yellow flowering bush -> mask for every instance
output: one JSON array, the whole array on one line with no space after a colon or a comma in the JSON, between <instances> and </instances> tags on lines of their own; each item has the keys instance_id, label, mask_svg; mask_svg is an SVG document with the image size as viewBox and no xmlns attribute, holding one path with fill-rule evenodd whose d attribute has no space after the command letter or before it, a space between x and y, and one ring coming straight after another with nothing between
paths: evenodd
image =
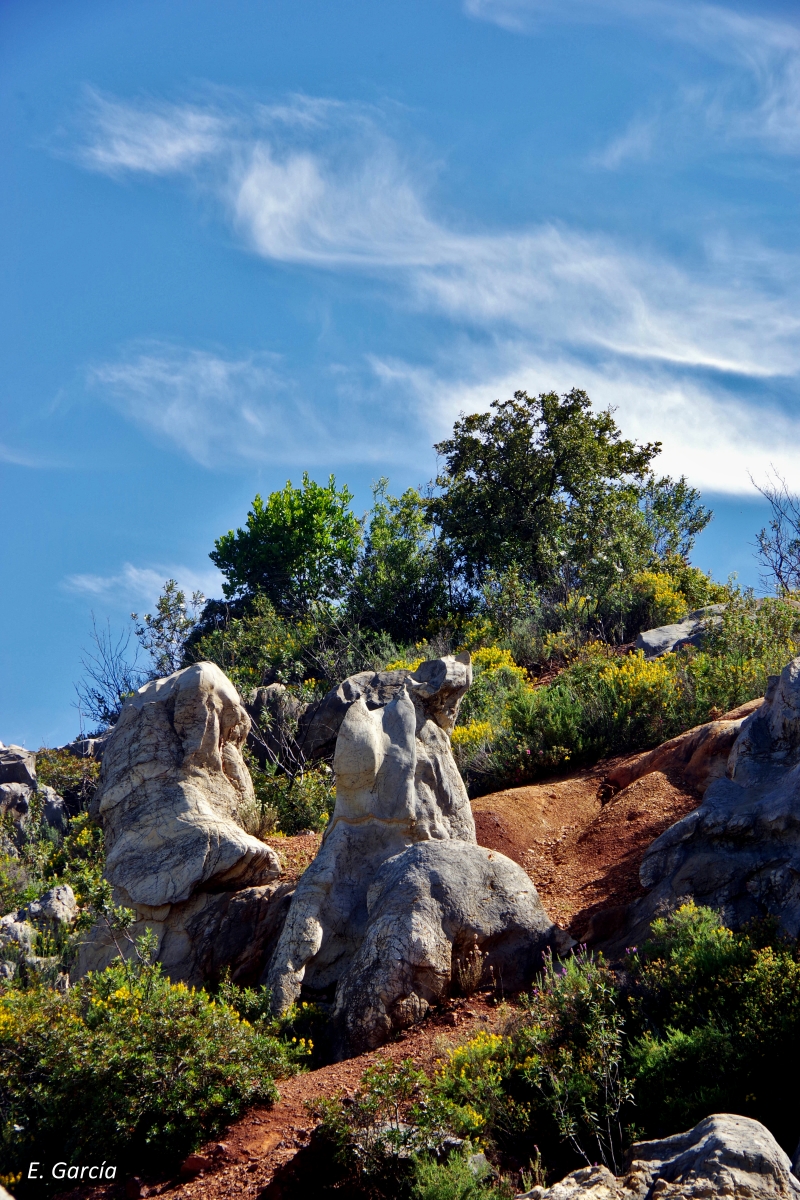
<instances>
[{"instance_id":1,"label":"yellow flowering bush","mask_svg":"<svg viewBox=\"0 0 800 1200\"><path fill-rule=\"evenodd\" d=\"M633 591L646 608L646 623L655 626L671 624L680 621L687 615L689 608L686 598L671 575L664 572L652 571L641 571L633 577Z\"/></svg>"},{"instance_id":2,"label":"yellow flowering bush","mask_svg":"<svg viewBox=\"0 0 800 1200\"><path fill-rule=\"evenodd\" d=\"M104 971L87 976L67 992L39 986L26 990L7 989L0 997L0 1096L1 1100L0 1171L11 1174L31 1160L117 1161L122 1172L128 1164L168 1165L223 1128L249 1104L275 1099L275 1078L291 1072L309 1055L308 1045L287 1046L272 1035L253 1002L253 993L243 993L243 1014L227 999L171 982L146 957L141 963L117 963Z\"/></svg>"}]
</instances>

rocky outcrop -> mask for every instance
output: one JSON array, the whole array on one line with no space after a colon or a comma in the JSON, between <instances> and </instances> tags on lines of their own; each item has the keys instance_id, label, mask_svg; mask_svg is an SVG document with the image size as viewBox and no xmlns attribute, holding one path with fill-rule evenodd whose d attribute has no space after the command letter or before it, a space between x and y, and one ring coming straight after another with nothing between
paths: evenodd
<instances>
[{"instance_id":1,"label":"rocky outcrop","mask_svg":"<svg viewBox=\"0 0 800 1200\"><path fill-rule=\"evenodd\" d=\"M32 789L36 786L36 754L16 745L5 745L0 742L0 784L20 784Z\"/></svg>"},{"instance_id":2,"label":"rocky outcrop","mask_svg":"<svg viewBox=\"0 0 800 1200\"><path fill-rule=\"evenodd\" d=\"M221 892L200 892L183 903L153 909L137 906L137 919L128 930L128 939L101 922L94 926L81 949L78 974L105 968L117 957L131 957L134 952L132 941L151 929L157 939L158 959L173 982L183 982L193 986L218 981L226 970L236 985L249 986L257 984L268 964L284 922L294 889L293 883L276 883Z\"/></svg>"},{"instance_id":3,"label":"rocky outcrop","mask_svg":"<svg viewBox=\"0 0 800 1200\"><path fill-rule=\"evenodd\" d=\"M12 979L21 965L33 971L40 971L42 967L58 968L58 958L43 959L36 956L34 950L38 931L52 933L61 928L67 928L73 925L78 915L78 905L71 886L62 884L50 889L36 900L18 910L0 918L0 979Z\"/></svg>"},{"instance_id":4,"label":"rocky outcrop","mask_svg":"<svg viewBox=\"0 0 800 1200\"><path fill-rule=\"evenodd\" d=\"M644 631L636 637L635 650L643 650L645 658L650 659L668 653L684 645L702 646L708 628L721 622L721 615L725 608L725 604L714 604L691 612L680 622Z\"/></svg>"},{"instance_id":5,"label":"rocky outcrop","mask_svg":"<svg viewBox=\"0 0 800 1200\"><path fill-rule=\"evenodd\" d=\"M648 752L627 757L607 774L605 782L615 788L624 789L636 780L652 772L677 773L700 795L712 780L725 775L730 753L746 718L764 703L762 697L750 701L710 722L694 727Z\"/></svg>"},{"instance_id":6,"label":"rocky outcrop","mask_svg":"<svg viewBox=\"0 0 800 1200\"><path fill-rule=\"evenodd\" d=\"M384 863L367 892L366 934L337 991L333 1020L343 1028L344 1042L350 1050L367 1050L385 1041L395 1029L407 1027L422 1018L429 1007L447 995L453 978L458 979L459 969L479 968L473 985L493 979L508 993L523 988L541 964L541 951L553 938L555 932L529 877L513 860L483 847L450 840L421 842Z\"/></svg>"},{"instance_id":7,"label":"rocky outcrop","mask_svg":"<svg viewBox=\"0 0 800 1200\"><path fill-rule=\"evenodd\" d=\"M383 708L404 689L414 672L406 669L379 672L365 671L350 677L341 684L330 690L322 700L308 707L299 719L298 744L306 758L311 759L333 754L341 725L350 707L356 700L361 699L370 711Z\"/></svg>"},{"instance_id":8,"label":"rocky outcrop","mask_svg":"<svg viewBox=\"0 0 800 1200\"><path fill-rule=\"evenodd\" d=\"M640 941L655 916L689 899L719 910L727 926L737 929L750 919L769 915L777 918L780 928L793 939L800 935L800 797L796 778L800 765L800 658L795 658L778 677L771 677L764 702L743 721L728 757L725 777L712 779L700 806L668 829L648 847L640 868L640 880L649 893L632 906L625 935L628 941Z\"/></svg>"},{"instance_id":9,"label":"rocky outcrop","mask_svg":"<svg viewBox=\"0 0 800 1200\"><path fill-rule=\"evenodd\" d=\"M247 890L251 896L237 910L251 913L243 924L252 932L263 920L255 911L271 901L275 889L262 890L281 874L276 852L244 831L238 819L244 807L254 803L252 783L241 753L250 722L234 687L216 665L201 662L143 687L127 700L105 748L99 785L90 810L103 825L106 847L106 874L113 887L116 901L135 910L139 923L156 929L160 948L175 965L182 956L168 946L182 945L186 966L179 977L202 983L201 965L210 959L202 944L225 926L232 900L221 894ZM100 925L87 940L79 957L78 974L100 967L114 951ZM225 952L223 940L210 957L220 967L235 965L239 944Z\"/></svg>"},{"instance_id":10,"label":"rocky outcrop","mask_svg":"<svg viewBox=\"0 0 800 1200\"><path fill-rule=\"evenodd\" d=\"M233 685L215 664L199 663L144 686L126 701L105 750L99 784L90 810L102 821L106 846L106 873L121 904L156 908L185 901L198 890L263 884L277 878L281 870L274 851L244 831L236 819L241 808L254 800L250 777L241 754L250 724Z\"/></svg>"},{"instance_id":11,"label":"rocky outcrop","mask_svg":"<svg viewBox=\"0 0 800 1200\"><path fill-rule=\"evenodd\" d=\"M412 1023L449 987L453 956L467 941L508 970L515 955L522 973L534 964L555 932L528 877L516 863L476 846L474 823L466 791L452 756L449 739L461 699L472 680L468 654L425 662L414 672L365 673L344 682L321 703L309 731L318 749L335 737L336 804L319 853L299 883L267 977L276 1010L283 1011L298 998L301 988L336 995L336 1019L342 1036L342 1051L380 1044L392 1029Z\"/></svg>"},{"instance_id":12,"label":"rocky outcrop","mask_svg":"<svg viewBox=\"0 0 800 1200\"><path fill-rule=\"evenodd\" d=\"M574 1172L550 1188L536 1187L523 1195L530 1200L655 1200L707 1200L714 1197L727 1200L800 1200L800 1183L792 1173L790 1160L767 1129L757 1121L739 1115L719 1114L706 1118L689 1131L656 1141L634 1143L629 1153L630 1166L624 1176L616 1177L604 1166L586 1167Z\"/></svg>"}]
</instances>

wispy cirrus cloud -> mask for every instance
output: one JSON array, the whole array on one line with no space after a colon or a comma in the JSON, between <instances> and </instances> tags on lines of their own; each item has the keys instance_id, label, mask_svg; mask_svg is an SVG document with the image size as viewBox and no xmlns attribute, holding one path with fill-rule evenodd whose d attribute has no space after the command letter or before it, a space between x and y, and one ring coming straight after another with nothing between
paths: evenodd
<instances>
[{"instance_id":1,"label":"wispy cirrus cloud","mask_svg":"<svg viewBox=\"0 0 800 1200\"><path fill-rule=\"evenodd\" d=\"M751 142L775 154L800 154L800 24L785 19L733 10L720 4L686 3L679 0L575 0L567 6L554 0L464 0L464 11L473 18L491 22L511 32L526 34L553 23L624 24L640 29L644 36L687 44L723 68L720 78L698 87L693 78L677 89L672 105L655 118L639 116L594 159L608 168L653 151L657 144L675 144L669 130L680 129L682 148L710 135L724 145Z\"/></svg>"},{"instance_id":2,"label":"wispy cirrus cloud","mask_svg":"<svg viewBox=\"0 0 800 1200\"><path fill-rule=\"evenodd\" d=\"M683 411L686 434L680 444L686 461L699 462L708 452L707 433L695 419L698 410L717 420L722 377L753 381L800 376L800 273L797 262L764 246L721 237L699 248L692 264L680 266L659 251L634 248L606 235L548 223L504 231L464 228L437 215L428 178L406 160L370 110L297 98L228 123L230 134L212 154L215 185L222 209L247 246L263 260L368 275L380 281L390 302L450 323L452 345L475 338L491 346L526 345L518 365L538 364L542 386L550 387L563 362L576 365L572 383L593 378L604 395L610 378L620 393L642 388L643 436L659 436L664 412L644 398L660 386L669 393L675 421ZM382 430L375 429L374 411L366 387L331 385L328 411L304 402L302 391L274 358L258 356L236 359L200 350L154 344L130 349L116 360L93 366L90 380L125 416L209 466L271 457L324 457L334 445L349 458L378 459L397 406L381 411ZM409 383L403 443L408 446L426 417ZM477 387L488 387L494 377L490 354L474 357ZM141 172L174 171L169 154L154 151ZM123 124L131 130L137 119L151 132L150 116L134 106ZM188 157L180 169L191 177L201 168ZM777 450L787 430L773 422ZM169 128L158 126L167 147L174 143ZM187 122L182 109L175 138ZM464 375L453 377L463 391Z\"/></svg>"},{"instance_id":3,"label":"wispy cirrus cloud","mask_svg":"<svg viewBox=\"0 0 800 1200\"><path fill-rule=\"evenodd\" d=\"M174 579L188 595L198 591L205 596L220 595L223 576L213 566L200 570L179 564L138 567L125 562L119 569L109 574L83 573L70 574L63 579L62 585L66 591L98 601L112 602L129 607L154 604L167 580Z\"/></svg>"},{"instance_id":4,"label":"wispy cirrus cloud","mask_svg":"<svg viewBox=\"0 0 800 1200\"><path fill-rule=\"evenodd\" d=\"M196 106L153 102L136 104L125 103L89 88L86 94L83 116L83 136L74 150L80 161L91 169L111 175L132 172L160 175L180 173L219 153L224 146L224 136L230 122L218 112Z\"/></svg>"},{"instance_id":5,"label":"wispy cirrus cloud","mask_svg":"<svg viewBox=\"0 0 800 1200\"><path fill-rule=\"evenodd\" d=\"M345 367L333 368L328 381L328 402L324 409L308 401L299 382L288 378L277 356L263 354L237 359L206 351L159 342L131 345L118 358L91 366L88 373L88 385L123 416L163 442L170 443L205 467L224 468L236 463L289 462L303 461L309 466L328 463L333 449L340 460L375 461L386 458L385 439L392 430L393 455L397 462L412 454L419 423L407 404L382 413L382 428L377 428L370 394Z\"/></svg>"}]
</instances>

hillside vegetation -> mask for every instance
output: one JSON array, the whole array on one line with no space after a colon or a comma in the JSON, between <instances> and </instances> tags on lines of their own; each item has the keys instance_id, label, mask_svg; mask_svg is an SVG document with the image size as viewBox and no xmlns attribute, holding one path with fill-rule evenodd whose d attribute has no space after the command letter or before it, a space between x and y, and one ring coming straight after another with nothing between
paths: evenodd
<instances>
[{"instance_id":1,"label":"hillside vegetation","mask_svg":"<svg viewBox=\"0 0 800 1200\"><path fill-rule=\"evenodd\" d=\"M257 688L280 683L279 702L263 717L261 743L250 759L258 804L247 825L258 836L324 828L336 798L330 762L305 760L296 737L301 710L355 671L415 667L425 659L468 649L475 671L451 743L472 795L535 780L613 755L650 747L757 696L800 647L800 608L779 575L776 599L759 600L732 582L718 583L689 562L694 540L712 518L692 486L653 471L660 446L624 440L610 412L596 413L583 391L496 401L488 413L459 418L450 437L437 445L442 471L426 488L392 495L387 479L376 483L371 511L359 517L347 487L303 481L254 500L242 527L219 536L210 556L225 578L222 598L188 597L169 579L153 613L138 617L120 639L96 626L79 691L81 714L97 734L115 721L126 695L146 681L203 659L219 664L245 699ZM432 1078L406 1066L374 1068L353 1104L327 1104L322 1114L330 1151L359 1194L441 1198L507 1194L507 1182L477 1177L464 1156L480 1147L519 1182L541 1182L585 1161L617 1166L632 1138L669 1133L719 1109L757 1115L792 1150L775 1072L800 1052L796 949L763 927L732 936L714 913L689 906L655 924L654 939L615 970L584 951L547 964L526 997L508 1008L505 1033L476 1037L453 1051ZM47 824L36 801L25 823L3 817L0 881L3 914L20 909L54 885L70 884L80 910L70 934L40 934L31 956L0 987L0 1179L25 1194L24 1164L34 1158L99 1154L132 1171L144 1159L167 1170L251 1103L275 1096L275 1080L311 1062L313 1028L324 1025L325 1013L294 1011L279 1022L268 1018L268 994L224 985L214 994L174 985L162 974L147 940L133 946L126 931L134 915L114 905L105 879L102 831L87 816L99 764L48 748L39 753L39 780L65 796L72 818L61 833ZM708 622L702 647L688 646L650 661L632 650L636 634L712 604L725 606L720 622ZM113 929L130 957L68 989L65 978L86 928L100 918ZM464 1139L464 1149L443 1163L433 1153L446 1136Z\"/></svg>"}]
</instances>

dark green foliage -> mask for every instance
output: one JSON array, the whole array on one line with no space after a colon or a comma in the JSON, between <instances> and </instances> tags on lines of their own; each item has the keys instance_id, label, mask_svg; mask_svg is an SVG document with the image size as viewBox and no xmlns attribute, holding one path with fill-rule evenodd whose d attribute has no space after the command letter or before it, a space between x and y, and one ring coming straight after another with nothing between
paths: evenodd
<instances>
[{"instance_id":1,"label":"dark green foliage","mask_svg":"<svg viewBox=\"0 0 800 1200\"><path fill-rule=\"evenodd\" d=\"M261 811L271 815L271 827L263 832L277 831L290 836L306 830L323 831L335 804L335 791L332 773L328 767L306 768L291 776L276 768L262 770L251 761L250 769L257 801Z\"/></svg>"},{"instance_id":2,"label":"dark green foliage","mask_svg":"<svg viewBox=\"0 0 800 1200\"><path fill-rule=\"evenodd\" d=\"M373 504L366 541L348 597L348 616L356 625L385 632L397 642L412 641L422 637L433 619L444 615L455 606L441 558L441 551L427 517L423 499L415 489L407 489L399 499L388 494L388 479L381 479L373 488Z\"/></svg>"},{"instance_id":3,"label":"dark green foliage","mask_svg":"<svg viewBox=\"0 0 800 1200\"><path fill-rule=\"evenodd\" d=\"M654 923L652 941L630 958L630 1034L639 1033L630 1045L629 1058L635 1080L636 1120L652 1137L690 1126L710 1112L740 1112L764 1123L791 1154L797 1139L795 1113L785 1102L785 1082L800 1065L800 966L796 944L782 941L768 923L732 934L712 911L687 904L671 917Z\"/></svg>"},{"instance_id":4,"label":"dark green foliage","mask_svg":"<svg viewBox=\"0 0 800 1200\"><path fill-rule=\"evenodd\" d=\"M156 678L168 676L183 665L186 642L197 623L201 608L205 603L205 598L201 592L195 591L188 601L185 593L174 579L167 579L157 602L155 614L146 614L140 622L137 613L131 613L131 618L135 623L135 633L143 649L149 654L152 665L152 676Z\"/></svg>"},{"instance_id":5,"label":"dark green foliage","mask_svg":"<svg viewBox=\"0 0 800 1200\"><path fill-rule=\"evenodd\" d=\"M450 1183L434 1166L431 1155L446 1134L485 1144L496 1163L525 1161L533 1147L542 1147L535 1164L537 1179L557 1179L583 1162L603 1162L619 1174L625 1150L633 1139L659 1137L687 1128L714 1112L742 1113L763 1122L791 1154L797 1139L795 1111L786 1088L800 1061L800 963L796 944L782 941L768 923L733 933L722 926L717 913L689 904L653 924L653 938L641 949L632 948L623 969L612 970L602 959L580 951L560 962L551 958L500 1034L482 1032L452 1049L432 1077L385 1062L368 1071L352 1104L328 1103L325 1123L343 1158L367 1164L374 1178L391 1177L388 1164L409 1153L418 1156L414 1177Z\"/></svg>"},{"instance_id":6,"label":"dark green foliage","mask_svg":"<svg viewBox=\"0 0 800 1200\"><path fill-rule=\"evenodd\" d=\"M303 1061L304 1053L289 1050L268 1032L259 1014L251 1025L230 1004L168 981L147 955L86 977L66 993L43 987L7 991L0 998L0 1111L2 1115L1 1170L6 1177L20 1171L30 1161L116 1162L121 1174L146 1162L152 1171L173 1165L204 1139L220 1131L249 1104L275 1099L274 1077L292 1071L292 1061Z\"/></svg>"},{"instance_id":7,"label":"dark green foliage","mask_svg":"<svg viewBox=\"0 0 800 1200\"><path fill-rule=\"evenodd\" d=\"M258 494L247 517L246 528L230 531L217 540L210 557L226 578L224 592L227 597L248 596L263 593L280 613L294 615L306 613L314 602L336 599L343 594L355 565L362 536L361 524L348 508L353 494L345 487L337 491L333 475L325 487L313 482L305 472L301 488L294 488L289 481L283 490L271 493L265 503Z\"/></svg>"},{"instance_id":8,"label":"dark green foliage","mask_svg":"<svg viewBox=\"0 0 800 1200\"><path fill-rule=\"evenodd\" d=\"M436 481L440 491L427 506L467 583L478 586L492 569L503 572L516 563L525 580L567 598L576 587L601 592L617 582L618 573L633 573L663 551L686 549L710 518L684 480L654 479L648 467L661 448L657 442L641 446L622 438L610 411L594 413L586 393L576 389L562 397L546 392L534 398L519 390L511 401L494 402L490 413L465 416L455 423L453 436L435 446L445 460L445 468Z\"/></svg>"}]
</instances>

